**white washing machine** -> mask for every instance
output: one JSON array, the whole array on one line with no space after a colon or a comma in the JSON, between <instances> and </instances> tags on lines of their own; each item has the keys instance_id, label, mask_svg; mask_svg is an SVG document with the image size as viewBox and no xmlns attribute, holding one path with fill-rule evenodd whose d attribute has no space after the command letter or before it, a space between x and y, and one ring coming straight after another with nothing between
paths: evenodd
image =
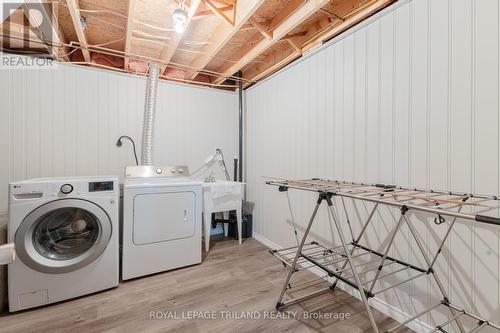
<instances>
[{"instance_id":1,"label":"white washing machine","mask_svg":"<svg viewBox=\"0 0 500 333\"><path fill-rule=\"evenodd\" d=\"M9 308L11 312L44 305L88 294L117 286L119 282L119 187L117 176L88 178L79 177L71 178L47 178L11 183L9 189L9 207L8 240L15 243L17 258L8 268Z\"/></svg>"},{"instance_id":2,"label":"white washing machine","mask_svg":"<svg viewBox=\"0 0 500 333\"><path fill-rule=\"evenodd\" d=\"M201 263L202 183L189 178L188 168L184 166L168 166L164 167L144 166L132 166L126 168L126 177L124 185L123 212L122 278L124 280L196 264Z\"/></svg>"}]
</instances>

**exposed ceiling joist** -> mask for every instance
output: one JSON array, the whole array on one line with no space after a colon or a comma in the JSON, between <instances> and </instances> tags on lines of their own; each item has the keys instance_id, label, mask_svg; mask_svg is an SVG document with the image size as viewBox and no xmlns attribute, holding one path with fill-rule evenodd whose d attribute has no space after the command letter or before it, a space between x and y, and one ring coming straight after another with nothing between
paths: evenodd
<instances>
[{"instance_id":1,"label":"exposed ceiling joist","mask_svg":"<svg viewBox=\"0 0 500 333\"><path fill-rule=\"evenodd\" d=\"M239 61L231 65L227 68L221 71L222 77L215 80L214 83L218 84L224 81L226 76L227 77L232 75L252 61L258 56L275 44L283 38L305 20L315 13L322 7L328 4L329 0L309 0L286 19L277 27L273 31L273 39L269 40L265 39L260 42L248 52L241 57Z\"/></svg>"},{"instance_id":2,"label":"exposed ceiling joist","mask_svg":"<svg viewBox=\"0 0 500 333\"><path fill-rule=\"evenodd\" d=\"M205 17L212 16L214 15L213 11L209 9L205 9L203 10L199 10L193 18L193 20L197 20ZM227 6L219 7L219 10L225 12L230 11L234 9L234 6L232 5L225 5Z\"/></svg>"},{"instance_id":3,"label":"exposed ceiling joist","mask_svg":"<svg viewBox=\"0 0 500 333\"><path fill-rule=\"evenodd\" d=\"M300 46L300 45L297 44L293 39L289 38L285 40L292 46L292 49L293 47L296 51L300 51L301 52L302 50Z\"/></svg>"},{"instance_id":4,"label":"exposed ceiling joist","mask_svg":"<svg viewBox=\"0 0 500 333\"><path fill-rule=\"evenodd\" d=\"M249 20L249 23L266 38L270 40L272 39L272 32L269 31L263 24L259 22L253 17L252 16Z\"/></svg>"},{"instance_id":5,"label":"exposed ceiling joist","mask_svg":"<svg viewBox=\"0 0 500 333\"><path fill-rule=\"evenodd\" d=\"M206 5L213 13L221 18L232 27L234 27L235 22L228 17L227 16L223 10L215 5L211 0L203 0ZM244 1L246 0L241 0Z\"/></svg>"},{"instance_id":6,"label":"exposed ceiling joist","mask_svg":"<svg viewBox=\"0 0 500 333\"><path fill-rule=\"evenodd\" d=\"M280 25L282 23L299 8L305 3L308 1L306 0L292 0L287 4L285 8L278 12L278 13L272 20L269 25L269 29L273 29Z\"/></svg>"},{"instance_id":7,"label":"exposed ceiling joist","mask_svg":"<svg viewBox=\"0 0 500 333\"><path fill-rule=\"evenodd\" d=\"M127 25L126 29L125 46L125 53L129 55L131 48L132 36L133 32L134 18L135 0L129 0L128 11ZM128 70L130 58L129 57L125 57L124 64L124 70Z\"/></svg>"},{"instance_id":8,"label":"exposed ceiling joist","mask_svg":"<svg viewBox=\"0 0 500 333\"><path fill-rule=\"evenodd\" d=\"M83 29L81 21L81 16L79 11L79 7L78 0L66 0L68 8L74 27L78 40L82 47L87 47L88 44L85 32ZM82 49L82 51L85 61L89 63L91 62L90 52L86 49Z\"/></svg>"},{"instance_id":9,"label":"exposed ceiling joist","mask_svg":"<svg viewBox=\"0 0 500 333\"><path fill-rule=\"evenodd\" d=\"M170 62L176 51L183 37L183 33L177 33L170 39L168 47L162 50L160 58L166 63ZM189 26L200 5L201 0L192 0L189 8L187 20L185 26L186 30ZM163 65L162 72L165 70L166 66Z\"/></svg>"},{"instance_id":10,"label":"exposed ceiling joist","mask_svg":"<svg viewBox=\"0 0 500 333\"><path fill-rule=\"evenodd\" d=\"M237 1L238 0L216 0L219 2L224 3L230 5L235 5Z\"/></svg>"},{"instance_id":11,"label":"exposed ceiling joist","mask_svg":"<svg viewBox=\"0 0 500 333\"><path fill-rule=\"evenodd\" d=\"M196 58L189 66L200 70L204 69L213 58L248 20L265 1L266 0L242 0L237 2L235 8L236 12L235 23L234 27L230 27L226 24L220 24L215 30L209 45L203 49L203 54ZM189 79L194 79L199 73L195 72L189 75Z\"/></svg>"},{"instance_id":12,"label":"exposed ceiling joist","mask_svg":"<svg viewBox=\"0 0 500 333\"><path fill-rule=\"evenodd\" d=\"M36 27L35 32L40 39L44 41L48 41L54 44L58 44L65 43L64 35L61 33L58 27L57 17L55 17L50 13L45 5L43 0L25 0L23 6L24 10L22 10L32 26ZM48 46L47 48L55 59L61 58L68 62L67 52L67 48L63 47L52 47ZM36 10L35 12L42 15L32 15L33 11L30 9Z\"/></svg>"}]
</instances>

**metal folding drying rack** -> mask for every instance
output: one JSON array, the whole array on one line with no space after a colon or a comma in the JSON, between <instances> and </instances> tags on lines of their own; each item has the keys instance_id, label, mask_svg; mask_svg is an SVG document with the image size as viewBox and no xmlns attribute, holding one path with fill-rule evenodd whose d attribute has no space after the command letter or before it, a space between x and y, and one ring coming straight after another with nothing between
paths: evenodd
<instances>
[{"instance_id":1,"label":"metal folding drying rack","mask_svg":"<svg viewBox=\"0 0 500 333\"><path fill-rule=\"evenodd\" d=\"M445 326L455 323L461 333L476 333L486 327L490 327L500 331L500 326L451 303L444 287L435 271L434 266L457 219L462 219L496 225L500 225L499 210L500 199L495 196L479 195L464 193L407 188L393 185L356 183L318 179L304 180L290 180L274 178L265 184L277 186L280 192L286 192L290 189L318 192L318 199L300 243L295 229L298 246L282 249L269 251L275 256L288 268L288 273L277 302L276 309L281 310L288 306L332 291L340 280L359 292L374 332L380 332L371 310L368 300L376 295L423 276L431 275L442 295L442 301L391 328L384 332L392 333L405 326L412 321L441 306L448 308L451 313L449 319L435 327L431 332L445 332ZM383 251L377 251L361 244L360 241L380 204L400 208L400 218L389 234L388 242ZM434 221L437 225L449 222L448 228L436 252L432 257L426 253L423 241L419 238L415 227L407 217L407 211L419 211L437 215ZM334 225L342 245L335 247L326 247L315 241L305 243L320 206L323 202L327 203L329 219ZM391 256L388 253L402 224L406 224L419 249L426 264L425 267L420 267ZM345 198L367 202L374 204L358 236L354 235L345 204ZM317 267L326 274L310 281L290 285L292 275L300 271ZM329 277L334 282L323 288L284 301L285 293L293 293L294 289L305 290L304 285L319 285ZM409 278L399 279L388 287L375 291L376 283L391 276L393 280L396 274L406 270L414 270ZM348 242L342 231L340 216L337 211L337 200L331 200L336 196L342 204L352 241ZM475 326L466 331L462 322L467 317L475 321ZM360 275L371 272L374 278L362 282ZM385 268L393 264L396 269L389 272ZM363 262L354 262L368 257L373 257ZM375 268L365 269L371 264L376 264ZM289 196L288 202L292 213ZM452 218L447 222L446 217Z\"/></svg>"}]
</instances>

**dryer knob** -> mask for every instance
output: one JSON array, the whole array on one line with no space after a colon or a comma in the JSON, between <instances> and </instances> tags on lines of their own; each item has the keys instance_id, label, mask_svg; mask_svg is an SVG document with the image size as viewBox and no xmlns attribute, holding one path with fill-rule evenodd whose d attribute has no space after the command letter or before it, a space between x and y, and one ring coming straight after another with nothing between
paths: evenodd
<instances>
[{"instance_id":1,"label":"dryer knob","mask_svg":"<svg viewBox=\"0 0 500 333\"><path fill-rule=\"evenodd\" d=\"M71 184L65 184L61 186L60 191L64 194L68 194L72 192L74 188L73 187Z\"/></svg>"}]
</instances>

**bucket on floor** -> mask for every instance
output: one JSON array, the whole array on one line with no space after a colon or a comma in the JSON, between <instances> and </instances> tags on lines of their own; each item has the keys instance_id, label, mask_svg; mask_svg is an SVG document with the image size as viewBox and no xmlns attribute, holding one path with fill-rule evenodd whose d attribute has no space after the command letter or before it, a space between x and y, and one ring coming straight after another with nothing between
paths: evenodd
<instances>
[{"instance_id":1,"label":"bucket on floor","mask_svg":"<svg viewBox=\"0 0 500 333\"><path fill-rule=\"evenodd\" d=\"M251 238L252 236L253 222L253 218L252 214L245 214L244 212L242 219L242 239ZM232 215L230 219L234 222L229 224L228 229L228 236L233 238L237 240L238 238L237 226L236 219L236 215L234 212L234 218L233 220Z\"/></svg>"}]
</instances>

